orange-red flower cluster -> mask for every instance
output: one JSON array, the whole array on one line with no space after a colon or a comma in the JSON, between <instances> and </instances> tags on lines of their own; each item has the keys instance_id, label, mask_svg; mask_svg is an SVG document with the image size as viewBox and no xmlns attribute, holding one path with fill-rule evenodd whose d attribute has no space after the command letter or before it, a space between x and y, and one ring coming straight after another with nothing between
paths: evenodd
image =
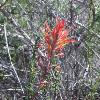
<instances>
[{"instance_id":1,"label":"orange-red flower cluster","mask_svg":"<svg viewBox=\"0 0 100 100\"><path fill-rule=\"evenodd\" d=\"M51 32L51 30L46 20L45 25L45 40L47 48L49 58L50 57L52 57L53 53L58 51L64 48L65 45L76 41L72 39L69 39L68 35L69 31L68 29L65 29L65 21L63 20L58 20L55 26Z\"/></svg>"}]
</instances>

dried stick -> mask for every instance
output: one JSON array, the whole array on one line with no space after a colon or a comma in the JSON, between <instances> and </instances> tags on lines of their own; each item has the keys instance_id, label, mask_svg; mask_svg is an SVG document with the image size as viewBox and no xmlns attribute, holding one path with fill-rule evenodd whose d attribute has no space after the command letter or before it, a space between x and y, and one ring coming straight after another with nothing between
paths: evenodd
<instances>
[{"instance_id":1,"label":"dried stick","mask_svg":"<svg viewBox=\"0 0 100 100\"><path fill-rule=\"evenodd\" d=\"M11 62L11 57L9 48L7 36L6 24L4 24L4 32L6 45L9 58L11 66L14 72L19 83L22 91L24 94L24 90L21 83L17 73L12 61Z\"/></svg>"}]
</instances>

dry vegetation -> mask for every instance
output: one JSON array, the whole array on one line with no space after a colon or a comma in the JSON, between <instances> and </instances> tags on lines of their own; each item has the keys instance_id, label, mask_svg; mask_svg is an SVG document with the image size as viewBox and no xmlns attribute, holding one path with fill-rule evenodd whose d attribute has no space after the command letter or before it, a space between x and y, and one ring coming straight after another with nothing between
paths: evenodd
<instances>
[{"instance_id":1,"label":"dry vegetation","mask_svg":"<svg viewBox=\"0 0 100 100\"><path fill-rule=\"evenodd\" d=\"M0 0L0 100L100 100L100 0ZM63 39L55 38L57 34L55 33L62 33L64 30L68 32L68 39L75 40L74 42L70 41L70 42L67 41L65 36L63 36ZM59 48L54 49L55 44L59 41L63 41L64 42L60 44L60 50L62 47L62 51L58 50ZM65 23L63 26L61 22L58 26L56 26L57 18L59 18L58 23L63 19ZM67 42L67 45L63 40L64 38ZM49 35L45 34L49 32ZM54 32L55 34L51 36ZM64 44L66 46L61 46ZM55 48L58 46L57 44ZM47 25L46 20L48 23ZM56 30L53 32L51 31Z\"/></svg>"}]
</instances>

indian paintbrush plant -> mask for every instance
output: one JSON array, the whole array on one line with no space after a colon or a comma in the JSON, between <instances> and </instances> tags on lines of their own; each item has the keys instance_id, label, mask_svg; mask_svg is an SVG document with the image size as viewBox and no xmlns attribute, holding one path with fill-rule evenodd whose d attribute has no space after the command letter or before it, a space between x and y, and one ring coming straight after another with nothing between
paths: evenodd
<instances>
[{"instance_id":1,"label":"indian paintbrush plant","mask_svg":"<svg viewBox=\"0 0 100 100\"><path fill-rule=\"evenodd\" d=\"M65 27L65 21L63 19L57 18L56 20L56 24L54 28L52 30L48 23L49 22L45 21L44 26L42 30L43 34L44 32L42 39L40 38L39 42L38 40L36 46L37 47L37 51L36 51L35 50L34 57L35 55L34 59L32 59L35 64L31 64L34 66L32 67L31 68L31 69L30 88L34 88L32 86L36 85L37 91L35 92L31 92L35 94L30 96L34 96L31 98L35 98L35 96L39 95L41 92L46 98L46 90L50 89L49 90L55 95L53 96L57 96L58 95L57 91L59 91L60 81L61 76L60 78L61 70L62 72L61 66L58 62L59 58L65 57L64 56L63 49L65 45L69 44L70 43L76 42L76 40L72 39L68 36L70 31L70 30ZM39 49L43 54L42 56L38 51Z\"/></svg>"}]
</instances>

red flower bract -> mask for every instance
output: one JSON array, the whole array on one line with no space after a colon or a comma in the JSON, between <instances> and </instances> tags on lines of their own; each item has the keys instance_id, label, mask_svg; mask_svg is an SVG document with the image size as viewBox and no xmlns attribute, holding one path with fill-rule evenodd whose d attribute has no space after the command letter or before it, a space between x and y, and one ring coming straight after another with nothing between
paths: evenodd
<instances>
[{"instance_id":1,"label":"red flower bract","mask_svg":"<svg viewBox=\"0 0 100 100\"><path fill-rule=\"evenodd\" d=\"M65 45L76 41L72 39L69 39L68 35L69 31L69 29L65 29L64 25L65 27L65 21L64 20L60 20L58 21L57 21L56 25L53 29L52 32L46 20L45 25L45 42L47 46L48 56L49 57L51 58L54 52L58 50L58 51L64 48Z\"/></svg>"}]
</instances>

